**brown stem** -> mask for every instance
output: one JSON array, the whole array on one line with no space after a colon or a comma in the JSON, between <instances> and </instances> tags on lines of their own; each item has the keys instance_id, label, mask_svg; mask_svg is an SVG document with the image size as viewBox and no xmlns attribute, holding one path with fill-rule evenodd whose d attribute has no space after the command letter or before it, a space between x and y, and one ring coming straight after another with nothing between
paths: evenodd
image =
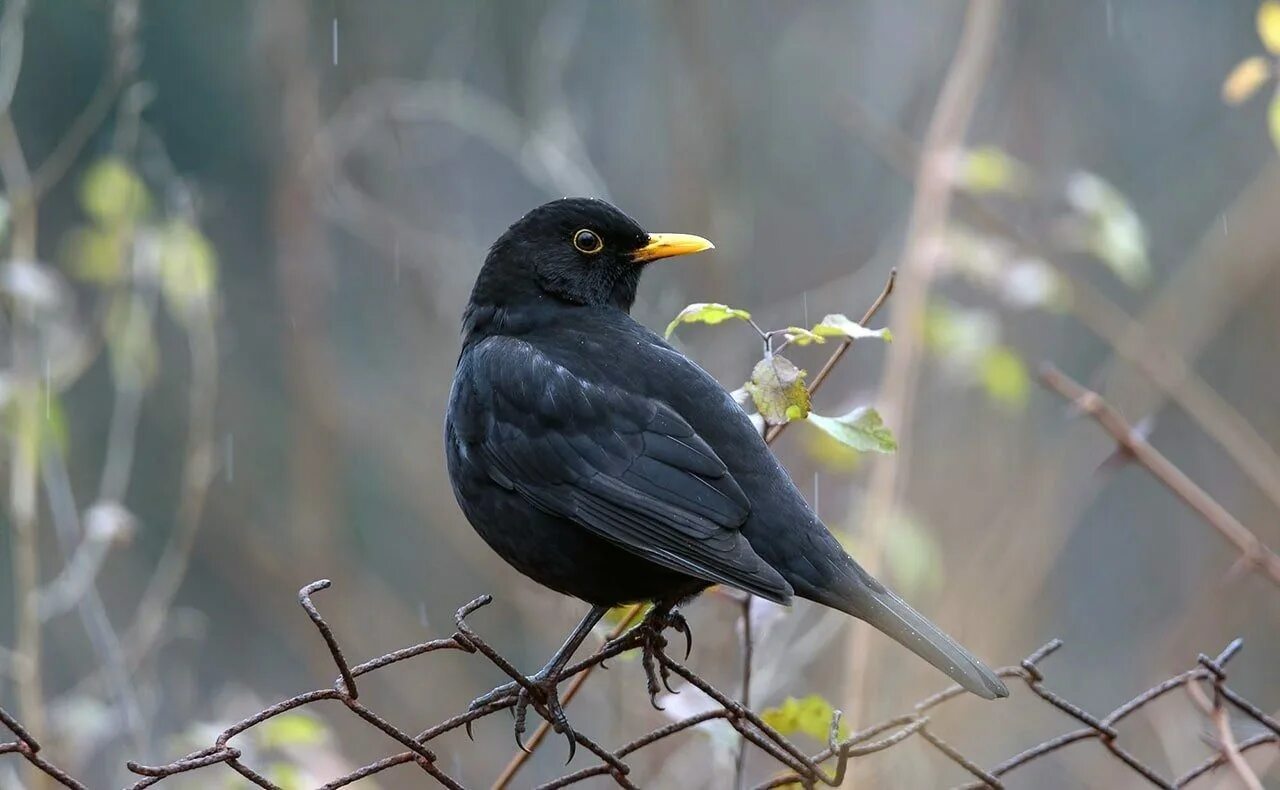
<instances>
[{"instance_id":1,"label":"brown stem","mask_svg":"<svg viewBox=\"0 0 1280 790\"><path fill-rule=\"evenodd\" d=\"M867 530L866 549L859 560L874 574L878 566L891 511L896 505L910 460L912 415L923 346L924 316L935 269L935 258L949 219L953 194L953 180L948 176L946 162L961 147L991 61L998 36L1001 11L1001 0L970 0L956 49L925 137L917 171L907 236L900 263L902 279L891 322L898 330L888 356L878 398L883 408L891 410L899 442L898 453L881 458L872 470L862 522ZM864 629L853 627L850 633L850 688L844 709L852 727L858 724L870 647Z\"/></svg>"},{"instance_id":2,"label":"brown stem","mask_svg":"<svg viewBox=\"0 0 1280 790\"><path fill-rule=\"evenodd\" d=\"M1094 420L1114 439L1122 451L1145 468L1173 493L1233 544L1240 551L1242 565L1266 575L1273 583L1280 585L1280 556L1263 544L1261 540L1196 483L1138 434L1124 418L1098 394L1084 387L1054 367L1046 366L1041 372L1041 381Z\"/></svg>"},{"instance_id":3,"label":"brown stem","mask_svg":"<svg viewBox=\"0 0 1280 790\"><path fill-rule=\"evenodd\" d=\"M854 342L854 338L846 337L832 353L808 386L808 392L811 398L829 376L836 365L845 355ZM897 270L892 268L881 292L860 319L859 323L865 326L872 320L893 292L896 281ZM766 443L772 444L791 423L783 423L769 428L765 435Z\"/></svg>"}]
</instances>

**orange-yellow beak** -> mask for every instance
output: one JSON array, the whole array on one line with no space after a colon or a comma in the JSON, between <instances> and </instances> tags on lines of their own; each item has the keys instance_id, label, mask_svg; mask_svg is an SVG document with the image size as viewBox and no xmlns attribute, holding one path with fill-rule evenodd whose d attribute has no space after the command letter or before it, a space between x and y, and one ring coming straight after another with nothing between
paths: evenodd
<instances>
[{"instance_id":1,"label":"orange-yellow beak","mask_svg":"<svg viewBox=\"0 0 1280 790\"><path fill-rule=\"evenodd\" d=\"M643 247L635 251L632 255L634 262L646 262L696 253L715 248L709 240L695 235L667 233L654 233L649 235L649 242Z\"/></svg>"}]
</instances>

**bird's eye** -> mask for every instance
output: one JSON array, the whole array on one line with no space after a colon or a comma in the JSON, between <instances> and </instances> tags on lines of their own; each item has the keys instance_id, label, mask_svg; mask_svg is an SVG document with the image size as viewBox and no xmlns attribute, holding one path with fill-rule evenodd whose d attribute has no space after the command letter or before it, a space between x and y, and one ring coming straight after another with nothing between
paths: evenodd
<instances>
[{"instance_id":1,"label":"bird's eye","mask_svg":"<svg viewBox=\"0 0 1280 790\"><path fill-rule=\"evenodd\" d=\"M573 243L576 249L585 254L594 254L599 252L603 248L603 243L600 237L593 231L586 229L581 229L574 234Z\"/></svg>"}]
</instances>

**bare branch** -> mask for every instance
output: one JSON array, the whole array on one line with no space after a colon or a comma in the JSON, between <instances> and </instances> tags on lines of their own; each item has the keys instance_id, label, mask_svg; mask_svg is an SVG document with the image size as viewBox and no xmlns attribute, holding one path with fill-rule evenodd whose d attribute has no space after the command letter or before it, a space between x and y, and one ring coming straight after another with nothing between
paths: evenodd
<instances>
[{"instance_id":1,"label":"bare branch","mask_svg":"<svg viewBox=\"0 0 1280 790\"><path fill-rule=\"evenodd\" d=\"M1047 366L1040 372L1042 382L1097 422L1116 442L1122 451L1145 468L1176 496L1195 511L1237 548L1246 567L1256 570L1280 586L1280 557L1203 489L1138 434L1130 424L1097 393L1087 389L1054 367Z\"/></svg>"}]
</instances>

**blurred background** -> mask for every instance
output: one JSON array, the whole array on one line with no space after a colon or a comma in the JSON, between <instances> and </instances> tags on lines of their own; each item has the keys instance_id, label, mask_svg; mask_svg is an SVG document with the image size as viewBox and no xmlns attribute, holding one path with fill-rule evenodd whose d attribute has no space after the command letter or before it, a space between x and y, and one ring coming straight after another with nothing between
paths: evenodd
<instances>
[{"instance_id":1,"label":"blurred background","mask_svg":"<svg viewBox=\"0 0 1280 790\"><path fill-rule=\"evenodd\" d=\"M482 592L496 597L471 623L523 670L540 667L585 606L539 588L504 565L461 518L442 463L441 430L463 308L488 244L527 209L563 194L607 197L653 230L699 233L716 242L716 252L650 270L633 314L657 330L693 301L747 309L762 327L812 326L829 313L860 317L897 266L897 289L871 326L891 328L895 342L859 341L812 401L822 416L874 405L901 444L897 454L856 453L810 425L794 425L774 445L797 484L853 553L990 664L1012 664L1054 636L1066 646L1043 665L1051 687L1098 715L1242 635L1232 685L1270 712L1280 707L1280 588L1036 377L1045 360L1100 392L1167 456L1269 546L1280 545L1280 166L1280 105L1274 97L1280 18L1253 1L995 2L558 2L6 0L0 4L1 368L5 513L0 537L0 703L43 735L50 756L96 788L126 785L125 758L162 763L207 743L225 725L283 697L332 682L333 665L295 599L299 586L325 577L335 588L316 597L353 661L453 632L453 611ZM906 710L946 680L880 635L802 601L790 610L754 605L754 708L816 695L857 727ZM244 739L245 759L286 787L309 787L392 752L394 744L335 705L310 709ZM504 678L485 661L442 653L397 665L362 682L363 701L412 732L449 717ZM1073 725L1020 687L1001 705L963 699L937 716L934 730L987 766ZM649 709L639 661L618 660L591 679L569 717L604 743L621 743L703 703L692 691ZM732 787L737 737L712 724L634 755L632 776L645 787ZM1126 747L1172 776L1210 755L1209 724L1177 693L1126 722ZM686 609L697 636L691 665L729 693L740 692L741 605L713 592ZM847 787L937 787L968 779L918 738L855 762ZM759 340L744 322L679 326L672 341L734 390L761 356ZM1095 743L1083 743L1012 775L1014 788L1125 787L1138 781ZM433 743L445 769L469 787L490 784L514 750L507 716ZM563 774L564 743L552 738L514 783L526 787ZM175 786L248 786L230 771L213 768ZM19 761L0 762L0 788L38 786ZM813 376L834 343L786 349ZM411 766L358 786L418 786ZM1258 774L1280 783L1273 748L1252 753ZM779 766L754 753L743 770L754 784ZM798 726L793 737L813 752L824 742Z\"/></svg>"}]
</instances>

